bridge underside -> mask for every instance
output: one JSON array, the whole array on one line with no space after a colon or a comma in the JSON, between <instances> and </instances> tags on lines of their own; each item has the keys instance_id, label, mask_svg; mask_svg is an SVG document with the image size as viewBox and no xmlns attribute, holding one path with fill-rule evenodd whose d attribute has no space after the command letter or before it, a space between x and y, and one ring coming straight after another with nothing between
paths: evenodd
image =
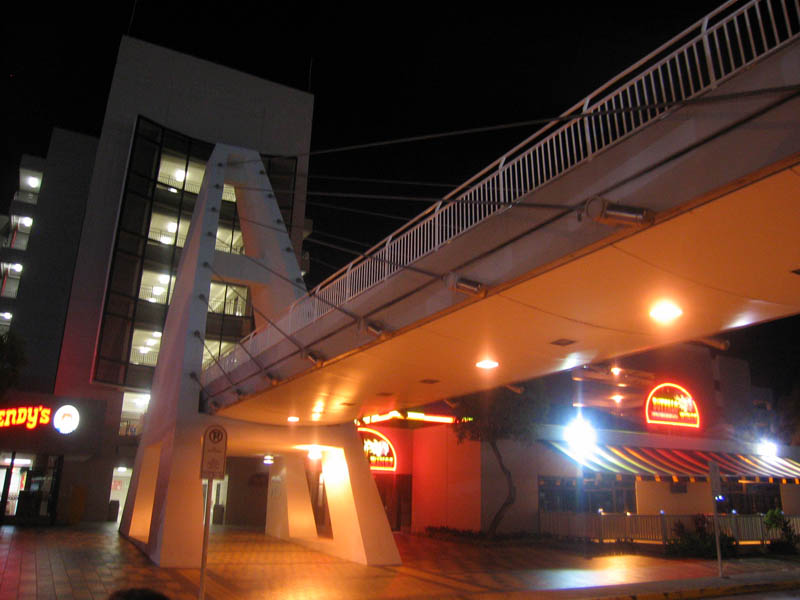
<instances>
[{"instance_id":1,"label":"bridge underside","mask_svg":"<svg viewBox=\"0 0 800 600\"><path fill-rule=\"evenodd\" d=\"M648 228L623 231L489 290L484 297L474 297L326 362L321 366L222 409L219 414L236 419L283 425L290 413L308 422L316 405L325 405L324 422L344 422L357 416L417 405L649 349L800 313L800 245L796 238L800 229L800 156L796 156L664 213ZM684 315L669 327L657 324L648 316L651 305L660 298L669 298L682 307ZM489 357L501 363L491 372L474 368L476 361Z\"/></svg>"}]
</instances>

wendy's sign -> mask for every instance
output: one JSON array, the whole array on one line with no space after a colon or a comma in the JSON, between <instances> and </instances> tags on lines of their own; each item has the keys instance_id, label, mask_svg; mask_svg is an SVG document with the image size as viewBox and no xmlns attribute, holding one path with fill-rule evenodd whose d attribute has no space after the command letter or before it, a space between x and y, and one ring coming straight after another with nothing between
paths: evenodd
<instances>
[{"instance_id":1,"label":"wendy's sign","mask_svg":"<svg viewBox=\"0 0 800 600\"><path fill-rule=\"evenodd\" d=\"M359 427L358 431L363 443L364 452L370 465L370 469L374 471L396 471L397 465L395 450L390 440L383 434L375 430L364 427Z\"/></svg>"},{"instance_id":2,"label":"wendy's sign","mask_svg":"<svg viewBox=\"0 0 800 600\"><path fill-rule=\"evenodd\" d=\"M653 388L649 393L646 404L646 420L648 424L659 425L699 428L700 422L698 408L691 395L685 388L673 383L662 383Z\"/></svg>"}]
</instances>

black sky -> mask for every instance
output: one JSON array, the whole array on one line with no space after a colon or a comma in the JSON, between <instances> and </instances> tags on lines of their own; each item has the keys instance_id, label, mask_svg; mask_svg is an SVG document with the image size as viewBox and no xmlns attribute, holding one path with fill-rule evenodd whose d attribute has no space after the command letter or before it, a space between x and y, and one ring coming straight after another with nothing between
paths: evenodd
<instances>
[{"instance_id":1,"label":"black sky","mask_svg":"<svg viewBox=\"0 0 800 600\"><path fill-rule=\"evenodd\" d=\"M17 7L2 23L3 97L6 105L0 176L0 211L5 209L17 185L17 169L21 153L45 155L53 125L98 136L120 39L125 34L315 94L312 150L545 117L557 114L715 8L718 1L690 0L668 2L589 2L529 3L526 13L517 5L482 3L470 10L460 3L449 9L433 9L434 4L380 3L356 12L336 6L279 8L276 3L170 3L139 0L132 18L133 1L32 11ZM336 183L314 177L325 175L460 183L535 130L528 128L429 142L312 157L310 190L426 196L441 196L443 188ZM732 335L732 353L754 358L754 374L760 383L790 379L797 361L798 318ZM376 242L400 225L397 220L363 217L313 206L308 208L316 231L344 235L369 245ZM422 210L424 204L408 202L322 200L310 199L410 217ZM323 261L311 266L319 278L332 271L325 263L341 266L351 257L332 251L317 255Z\"/></svg>"}]
</instances>

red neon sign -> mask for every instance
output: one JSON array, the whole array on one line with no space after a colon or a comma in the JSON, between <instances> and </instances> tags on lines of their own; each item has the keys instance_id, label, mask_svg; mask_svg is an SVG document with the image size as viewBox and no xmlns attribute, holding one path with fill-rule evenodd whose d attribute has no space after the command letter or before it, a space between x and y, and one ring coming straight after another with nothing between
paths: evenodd
<instances>
[{"instance_id":1,"label":"red neon sign","mask_svg":"<svg viewBox=\"0 0 800 600\"><path fill-rule=\"evenodd\" d=\"M0 428L4 428L23 425L28 429L33 429L41 425L46 425L50 423L51 409L40 406L25 406L13 408L0 409Z\"/></svg>"},{"instance_id":2,"label":"red neon sign","mask_svg":"<svg viewBox=\"0 0 800 600\"><path fill-rule=\"evenodd\" d=\"M664 425L697 428L701 427L698 408L691 395L686 389L676 383L662 383L653 388L649 393L646 404L646 420L648 424Z\"/></svg>"},{"instance_id":3,"label":"red neon sign","mask_svg":"<svg viewBox=\"0 0 800 600\"><path fill-rule=\"evenodd\" d=\"M364 452L370 465L370 469L374 471L396 471L397 465L395 450L390 440L383 434L375 430L359 426L358 431L362 439L364 446Z\"/></svg>"}]
</instances>

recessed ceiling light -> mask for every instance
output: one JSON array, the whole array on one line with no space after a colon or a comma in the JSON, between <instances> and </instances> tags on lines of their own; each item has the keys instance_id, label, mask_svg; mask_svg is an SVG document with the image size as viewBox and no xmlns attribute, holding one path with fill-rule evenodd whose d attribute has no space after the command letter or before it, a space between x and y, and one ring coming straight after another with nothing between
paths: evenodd
<instances>
[{"instance_id":1,"label":"recessed ceiling light","mask_svg":"<svg viewBox=\"0 0 800 600\"><path fill-rule=\"evenodd\" d=\"M161 338L162 336L162 332L158 331L154 331L152 334L154 338Z\"/></svg>"},{"instance_id":2,"label":"recessed ceiling light","mask_svg":"<svg viewBox=\"0 0 800 600\"><path fill-rule=\"evenodd\" d=\"M623 397L623 395L619 394L614 394L616 395L612 395L611 398L613 400L618 404L622 401Z\"/></svg>"},{"instance_id":3,"label":"recessed ceiling light","mask_svg":"<svg viewBox=\"0 0 800 600\"><path fill-rule=\"evenodd\" d=\"M24 227L29 228L31 227L33 223L33 219L29 216L25 216L25 217L20 218L20 224Z\"/></svg>"},{"instance_id":4,"label":"recessed ceiling light","mask_svg":"<svg viewBox=\"0 0 800 600\"><path fill-rule=\"evenodd\" d=\"M151 348L144 346L143 346L139 348L139 352L142 354L146 354L150 352L151 350Z\"/></svg>"},{"instance_id":5,"label":"recessed ceiling light","mask_svg":"<svg viewBox=\"0 0 800 600\"><path fill-rule=\"evenodd\" d=\"M612 368L611 366L610 372L615 376L619 376L623 369L617 366L613 366Z\"/></svg>"},{"instance_id":6,"label":"recessed ceiling light","mask_svg":"<svg viewBox=\"0 0 800 600\"><path fill-rule=\"evenodd\" d=\"M6 320L11 320L12 318L12 313L8 312L2 312L4 313L0 313L0 317L1 317Z\"/></svg>"},{"instance_id":7,"label":"recessed ceiling light","mask_svg":"<svg viewBox=\"0 0 800 600\"><path fill-rule=\"evenodd\" d=\"M478 362L477 362L475 366L481 369L488 370L496 368L500 365L497 361L490 359L484 359Z\"/></svg>"},{"instance_id":8,"label":"recessed ceiling light","mask_svg":"<svg viewBox=\"0 0 800 600\"><path fill-rule=\"evenodd\" d=\"M41 182L39 178L33 176L29 176L26 181L28 185L32 188L38 188Z\"/></svg>"},{"instance_id":9,"label":"recessed ceiling light","mask_svg":"<svg viewBox=\"0 0 800 600\"><path fill-rule=\"evenodd\" d=\"M173 233L177 231L178 226L176 222L171 221L167 223L167 231L171 233Z\"/></svg>"},{"instance_id":10,"label":"recessed ceiling light","mask_svg":"<svg viewBox=\"0 0 800 600\"><path fill-rule=\"evenodd\" d=\"M177 189L173 187L170 187L168 188L169 192L177 194L178 192L178 190Z\"/></svg>"},{"instance_id":11,"label":"recessed ceiling light","mask_svg":"<svg viewBox=\"0 0 800 600\"><path fill-rule=\"evenodd\" d=\"M660 300L653 305L649 313L652 319L661 324L670 324L682 315L683 312L681 308L671 300L663 299L665 300Z\"/></svg>"},{"instance_id":12,"label":"recessed ceiling light","mask_svg":"<svg viewBox=\"0 0 800 600\"><path fill-rule=\"evenodd\" d=\"M567 346L576 343L576 340L574 340L566 338L560 338L550 342L550 344L560 346Z\"/></svg>"},{"instance_id":13,"label":"recessed ceiling light","mask_svg":"<svg viewBox=\"0 0 800 600\"><path fill-rule=\"evenodd\" d=\"M287 417L287 421L293 423L299 422L299 417L294 415L292 416Z\"/></svg>"},{"instance_id":14,"label":"recessed ceiling light","mask_svg":"<svg viewBox=\"0 0 800 600\"><path fill-rule=\"evenodd\" d=\"M173 243L173 239L171 236L163 235L161 236L160 237L160 241L162 244L166 244L170 245Z\"/></svg>"},{"instance_id":15,"label":"recessed ceiling light","mask_svg":"<svg viewBox=\"0 0 800 600\"><path fill-rule=\"evenodd\" d=\"M150 338L148 338L145 342L147 346L153 346L157 344L158 343L156 339Z\"/></svg>"},{"instance_id":16,"label":"recessed ceiling light","mask_svg":"<svg viewBox=\"0 0 800 600\"><path fill-rule=\"evenodd\" d=\"M159 283L164 284L168 284L170 280L170 276L167 274L159 274L158 279Z\"/></svg>"},{"instance_id":17,"label":"recessed ceiling light","mask_svg":"<svg viewBox=\"0 0 800 600\"><path fill-rule=\"evenodd\" d=\"M179 182L183 182L185 179L186 175L185 171L181 169L177 169L174 173L174 178Z\"/></svg>"},{"instance_id":18,"label":"recessed ceiling light","mask_svg":"<svg viewBox=\"0 0 800 600\"><path fill-rule=\"evenodd\" d=\"M165 290L163 287L159 286L154 286L152 289L153 294L157 296L163 294Z\"/></svg>"}]
</instances>

